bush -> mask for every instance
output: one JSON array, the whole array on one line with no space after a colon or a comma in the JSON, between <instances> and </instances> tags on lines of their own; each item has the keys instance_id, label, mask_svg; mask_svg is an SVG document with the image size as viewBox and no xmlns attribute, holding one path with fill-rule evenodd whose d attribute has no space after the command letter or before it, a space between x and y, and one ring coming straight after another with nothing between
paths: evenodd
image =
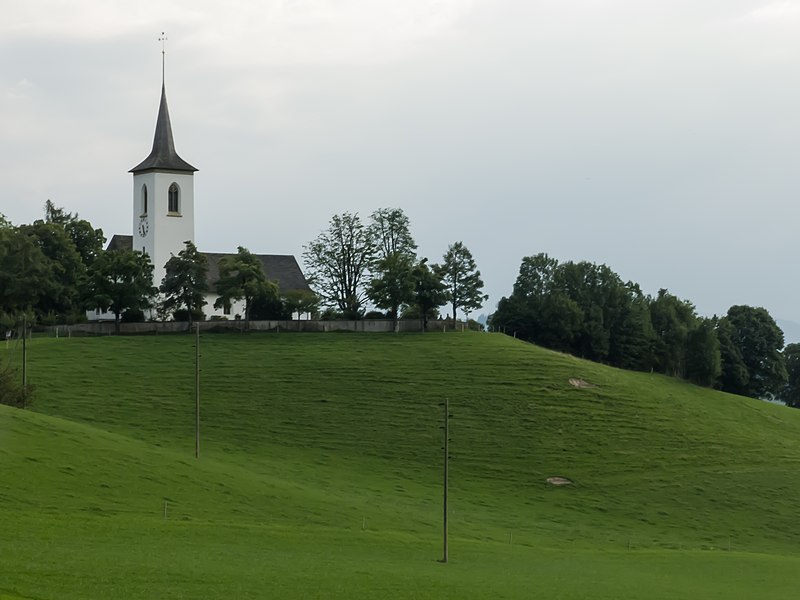
<instances>
[{"instance_id":1,"label":"bush","mask_svg":"<svg viewBox=\"0 0 800 600\"><path fill-rule=\"evenodd\" d=\"M386 314L379 311L370 311L365 314L363 318L366 319L387 319L387 315Z\"/></svg>"},{"instance_id":2,"label":"bush","mask_svg":"<svg viewBox=\"0 0 800 600\"><path fill-rule=\"evenodd\" d=\"M262 320L287 320L291 319L291 313L279 297L275 297L264 295L253 298L250 308L250 319L255 321Z\"/></svg>"},{"instance_id":3,"label":"bush","mask_svg":"<svg viewBox=\"0 0 800 600\"><path fill-rule=\"evenodd\" d=\"M319 319L325 321L329 321L344 320L344 316L341 311L339 311L333 308L327 308L320 314Z\"/></svg>"},{"instance_id":4,"label":"bush","mask_svg":"<svg viewBox=\"0 0 800 600\"><path fill-rule=\"evenodd\" d=\"M173 317L174 321L181 322L189 322L189 311L184 308L173 311ZM192 311L192 322L205 321L205 315L201 309L196 309Z\"/></svg>"},{"instance_id":5,"label":"bush","mask_svg":"<svg viewBox=\"0 0 800 600\"><path fill-rule=\"evenodd\" d=\"M24 387L16 380L16 372L9 369L0 370L0 404L21 408L25 408L31 401L34 389L30 386Z\"/></svg>"},{"instance_id":6,"label":"bush","mask_svg":"<svg viewBox=\"0 0 800 600\"><path fill-rule=\"evenodd\" d=\"M120 321L124 323L140 323L145 322L145 316L143 311L138 309L128 309L120 316Z\"/></svg>"}]
</instances>

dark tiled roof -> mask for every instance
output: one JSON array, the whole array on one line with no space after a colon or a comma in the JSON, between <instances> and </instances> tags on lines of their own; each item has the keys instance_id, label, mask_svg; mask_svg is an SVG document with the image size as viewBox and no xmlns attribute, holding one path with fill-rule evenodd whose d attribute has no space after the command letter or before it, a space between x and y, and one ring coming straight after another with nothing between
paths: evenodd
<instances>
[{"instance_id":1,"label":"dark tiled roof","mask_svg":"<svg viewBox=\"0 0 800 600\"><path fill-rule=\"evenodd\" d=\"M256 255L260 260L267 279L277 281L281 291L298 290L310 291L310 288L294 256L290 255L262 255ZM223 257L236 255L233 253L202 253L207 257L209 265L208 276L208 282L212 292L219 278L219 262Z\"/></svg>"},{"instance_id":2,"label":"dark tiled roof","mask_svg":"<svg viewBox=\"0 0 800 600\"><path fill-rule=\"evenodd\" d=\"M298 290L310 291L310 288L294 256L290 255L272 255L262 254L257 256L261 262L267 279L277 281L281 291ZM216 283L219 278L219 262L223 257L236 255L233 253L202 253L207 257L209 266L207 280L210 290L214 293ZM118 235L113 235L107 246L107 250L132 250L133 235Z\"/></svg>"},{"instance_id":3,"label":"dark tiled roof","mask_svg":"<svg viewBox=\"0 0 800 600\"><path fill-rule=\"evenodd\" d=\"M122 235L116 234L112 236L112 237L107 246L106 250L110 251L113 250L131 250L133 246L133 235Z\"/></svg>"},{"instance_id":4,"label":"dark tiled roof","mask_svg":"<svg viewBox=\"0 0 800 600\"><path fill-rule=\"evenodd\" d=\"M154 169L176 171L193 172L198 170L178 156L175 149L164 85L162 83L162 91L153 145L150 155L142 162L129 171L135 173Z\"/></svg>"}]
</instances>

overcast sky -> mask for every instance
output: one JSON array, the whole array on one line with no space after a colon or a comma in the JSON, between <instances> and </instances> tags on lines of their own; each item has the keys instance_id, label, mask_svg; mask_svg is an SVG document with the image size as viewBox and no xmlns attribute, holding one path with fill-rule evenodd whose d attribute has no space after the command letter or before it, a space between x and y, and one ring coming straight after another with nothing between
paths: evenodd
<instances>
[{"instance_id":1,"label":"overcast sky","mask_svg":"<svg viewBox=\"0 0 800 600\"><path fill-rule=\"evenodd\" d=\"M510 293L522 256L545 252L558 259L602 262L653 295L662 287L695 304L701 314L722 314L733 304L764 306L777 318L800 322L798 262L800 203L800 0L226 0L159 1L0 0L0 211L17 224L40 218L47 198L89 220L107 234L132 233L132 176L127 172L150 152L160 90L162 29L167 35L167 92L178 153L195 166L196 240L202 251L234 251L239 244L259 253L302 254L302 246L318 235L333 214L351 210L365 217L379 207L401 207L409 216L420 253L436 263L450 243L460 240L473 252L491 298L482 312L492 312L499 298Z\"/></svg>"}]
</instances>

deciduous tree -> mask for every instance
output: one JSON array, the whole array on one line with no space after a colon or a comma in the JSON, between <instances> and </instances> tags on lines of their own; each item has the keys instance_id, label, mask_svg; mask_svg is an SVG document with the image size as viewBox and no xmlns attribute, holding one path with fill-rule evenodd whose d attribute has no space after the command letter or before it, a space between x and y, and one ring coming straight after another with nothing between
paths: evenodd
<instances>
[{"instance_id":1,"label":"deciduous tree","mask_svg":"<svg viewBox=\"0 0 800 600\"><path fill-rule=\"evenodd\" d=\"M788 406L796 408L800 408L800 344L796 343L792 343L787 345L783 351L787 372L787 381L777 397Z\"/></svg>"},{"instance_id":2,"label":"deciduous tree","mask_svg":"<svg viewBox=\"0 0 800 600\"><path fill-rule=\"evenodd\" d=\"M120 316L125 310L139 311L152 307L153 300L158 290L152 286L153 268L148 256L136 250L114 250L103 252L97 257L89 270L88 277L87 299L90 304L103 310L110 310L115 316L115 331L119 333Z\"/></svg>"},{"instance_id":3,"label":"deciduous tree","mask_svg":"<svg viewBox=\"0 0 800 600\"><path fill-rule=\"evenodd\" d=\"M370 270L376 256L376 249L373 229L364 226L357 214L347 213L332 216L328 227L316 239L304 246L305 250L303 256L309 281L324 304L338 309L345 318L355 319L360 318L363 313Z\"/></svg>"},{"instance_id":4,"label":"deciduous tree","mask_svg":"<svg viewBox=\"0 0 800 600\"><path fill-rule=\"evenodd\" d=\"M71 214L61 207L57 207L48 199L45 205L45 222L62 227L73 242L76 250L87 268L93 263L95 259L103 250L105 239L102 229L95 229L89 221L79 218L78 214Z\"/></svg>"},{"instance_id":5,"label":"deciduous tree","mask_svg":"<svg viewBox=\"0 0 800 600\"><path fill-rule=\"evenodd\" d=\"M744 385L732 387L727 379L722 382L728 386L723 390L758 398L770 397L779 393L787 381L787 374L783 356L781 353L784 343L783 333L765 308L740 305L731 307L723 319L730 324L730 339L734 347L738 349L743 364L747 371L748 379ZM723 360L730 358L723 353Z\"/></svg>"},{"instance_id":6,"label":"deciduous tree","mask_svg":"<svg viewBox=\"0 0 800 600\"><path fill-rule=\"evenodd\" d=\"M444 286L439 277L427 264L427 258L422 258L414 267L412 271L412 278L414 283L413 304L415 311L408 311L409 313L414 312L421 322L423 332L427 329L429 320L436 317L439 307L447 303L447 299Z\"/></svg>"},{"instance_id":7,"label":"deciduous tree","mask_svg":"<svg viewBox=\"0 0 800 600\"><path fill-rule=\"evenodd\" d=\"M410 232L410 223L408 218L400 208L382 208L372 213L370 227L376 248L376 252L379 258L384 260L394 255L408 256L413 262L417 246Z\"/></svg>"},{"instance_id":8,"label":"deciduous tree","mask_svg":"<svg viewBox=\"0 0 800 600\"><path fill-rule=\"evenodd\" d=\"M0 311L12 315L25 311L32 311L57 287L53 276L52 263L44 254L38 244L29 236L22 233L18 227L2 227L0 231Z\"/></svg>"},{"instance_id":9,"label":"deciduous tree","mask_svg":"<svg viewBox=\"0 0 800 600\"><path fill-rule=\"evenodd\" d=\"M313 292L306 290L287 290L282 297L283 302L290 314L297 313L299 319L301 314L312 314L318 311L320 300Z\"/></svg>"},{"instance_id":10,"label":"deciduous tree","mask_svg":"<svg viewBox=\"0 0 800 600\"><path fill-rule=\"evenodd\" d=\"M229 306L235 300L244 300L245 306L245 329L249 329L250 316L253 300L259 296L278 298L278 287L276 283L266 279L260 259L245 248L240 246L237 254L224 257L219 261L219 279L216 285L216 290L220 297L215 302L215 308Z\"/></svg>"},{"instance_id":11,"label":"deciduous tree","mask_svg":"<svg viewBox=\"0 0 800 600\"><path fill-rule=\"evenodd\" d=\"M685 374L687 379L699 385L711 387L716 384L722 372L720 345L716 330L714 319L700 318L697 322L696 326L689 332L687 337L685 357L686 361Z\"/></svg>"},{"instance_id":12,"label":"deciduous tree","mask_svg":"<svg viewBox=\"0 0 800 600\"><path fill-rule=\"evenodd\" d=\"M162 303L165 311L171 312L185 307L188 314L189 329L191 329L193 316L202 314L202 309L206 304L205 295L208 291L207 275L208 271L208 260L206 256L198 251L195 245L190 241L185 241L185 248L179 252L177 256L172 255L165 265L165 275L159 288L164 297Z\"/></svg>"},{"instance_id":13,"label":"deciduous tree","mask_svg":"<svg viewBox=\"0 0 800 600\"><path fill-rule=\"evenodd\" d=\"M368 298L379 308L386 309L393 322L393 326L396 332L398 325L399 310L402 305L413 301L415 284L412 257L402 252L394 252L379 260L375 269L376 274L372 279L368 288Z\"/></svg>"}]
</instances>

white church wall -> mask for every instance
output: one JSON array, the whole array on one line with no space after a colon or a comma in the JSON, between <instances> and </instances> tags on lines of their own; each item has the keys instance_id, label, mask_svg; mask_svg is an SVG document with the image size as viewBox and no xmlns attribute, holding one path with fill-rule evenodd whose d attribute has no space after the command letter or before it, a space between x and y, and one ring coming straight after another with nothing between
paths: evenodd
<instances>
[{"instance_id":1,"label":"white church wall","mask_svg":"<svg viewBox=\"0 0 800 600\"><path fill-rule=\"evenodd\" d=\"M184 241L194 241L194 197L193 174L174 172L148 172L134 175L133 250L146 250L154 267L154 284L157 288L163 279L165 272L164 266L172 255L176 255L185 248ZM174 183L179 187L179 211L175 213L168 210L169 188ZM148 191L148 212L143 214L143 191L145 185ZM140 227L143 222L147 222L147 231L143 237Z\"/></svg>"}]
</instances>

